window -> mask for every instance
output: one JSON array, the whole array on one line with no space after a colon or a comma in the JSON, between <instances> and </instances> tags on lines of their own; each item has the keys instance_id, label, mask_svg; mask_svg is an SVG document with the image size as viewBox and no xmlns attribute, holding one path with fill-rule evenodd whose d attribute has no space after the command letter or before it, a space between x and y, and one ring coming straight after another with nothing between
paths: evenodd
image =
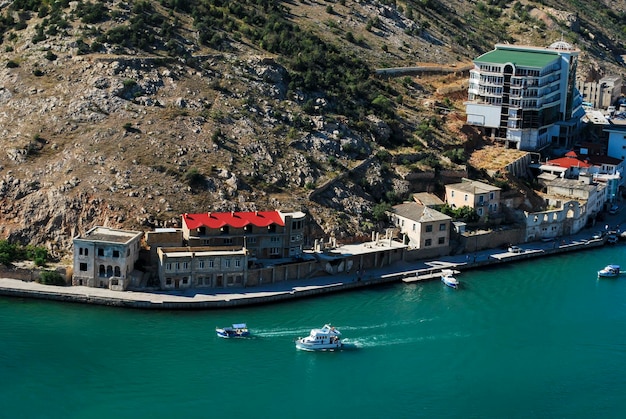
<instances>
[{"instance_id":1,"label":"window","mask_svg":"<svg viewBox=\"0 0 626 419\"><path fill-rule=\"evenodd\" d=\"M272 247L274 248L270 248L269 251L270 255L279 255L280 253L280 249L276 247Z\"/></svg>"},{"instance_id":2,"label":"window","mask_svg":"<svg viewBox=\"0 0 626 419\"><path fill-rule=\"evenodd\" d=\"M86 248L79 248L79 255L89 256L88 255L88 250L90 249Z\"/></svg>"},{"instance_id":3,"label":"window","mask_svg":"<svg viewBox=\"0 0 626 419\"><path fill-rule=\"evenodd\" d=\"M87 271L87 263L80 263L80 268L79 266L80 271Z\"/></svg>"},{"instance_id":4,"label":"window","mask_svg":"<svg viewBox=\"0 0 626 419\"><path fill-rule=\"evenodd\" d=\"M98 254L98 256L104 256L104 249L102 248L98 248L97 252Z\"/></svg>"},{"instance_id":5,"label":"window","mask_svg":"<svg viewBox=\"0 0 626 419\"><path fill-rule=\"evenodd\" d=\"M183 262L183 270L188 270L189 266L189 262Z\"/></svg>"},{"instance_id":6,"label":"window","mask_svg":"<svg viewBox=\"0 0 626 419\"><path fill-rule=\"evenodd\" d=\"M455 195L455 191L453 189L451 192L451 196L453 199Z\"/></svg>"},{"instance_id":7,"label":"window","mask_svg":"<svg viewBox=\"0 0 626 419\"><path fill-rule=\"evenodd\" d=\"M172 283L172 279L170 278L166 278L166 285L171 285Z\"/></svg>"},{"instance_id":8,"label":"window","mask_svg":"<svg viewBox=\"0 0 626 419\"><path fill-rule=\"evenodd\" d=\"M467 202L468 200L468 196L466 193L464 196L464 201Z\"/></svg>"},{"instance_id":9,"label":"window","mask_svg":"<svg viewBox=\"0 0 626 419\"><path fill-rule=\"evenodd\" d=\"M251 244L256 244L257 240L257 238L255 237L248 237L247 240L248 243Z\"/></svg>"},{"instance_id":10,"label":"window","mask_svg":"<svg viewBox=\"0 0 626 419\"><path fill-rule=\"evenodd\" d=\"M446 229L446 225L445 223L441 223L439 226L439 231L445 231Z\"/></svg>"},{"instance_id":11,"label":"window","mask_svg":"<svg viewBox=\"0 0 626 419\"><path fill-rule=\"evenodd\" d=\"M274 236L272 237L271 238L271 242L274 243L279 243L280 241L280 237Z\"/></svg>"},{"instance_id":12,"label":"window","mask_svg":"<svg viewBox=\"0 0 626 419\"><path fill-rule=\"evenodd\" d=\"M241 268L241 260L237 258L236 260L235 258L235 267L239 268L240 266Z\"/></svg>"},{"instance_id":13,"label":"window","mask_svg":"<svg viewBox=\"0 0 626 419\"><path fill-rule=\"evenodd\" d=\"M231 260L229 259L225 259L224 261L224 265L226 268L230 268L231 264Z\"/></svg>"},{"instance_id":14,"label":"window","mask_svg":"<svg viewBox=\"0 0 626 419\"><path fill-rule=\"evenodd\" d=\"M231 238L224 238L223 240L223 244L226 245L232 245L233 243L233 239Z\"/></svg>"},{"instance_id":15,"label":"window","mask_svg":"<svg viewBox=\"0 0 626 419\"><path fill-rule=\"evenodd\" d=\"M433 230L433 226L431 225L426 225L425 227L425 231L428 232L432 232Z\"/></svg>"},{"instance_id":16,"label":"window","mask_svg":"<svg viewBox=\"0 0 626 419\"><path fill-rule=\"evenodd\" d=\"M175 263L175 268L177 271L180 270L180 263L178 262Z\"/></svg>"},{"instance_id":17,"label":"window","mask_svg":"<svg viewBox=\"0 0 626 419\"><path fill-rule=\"evenodd\" d=\"M214 259L213 261L212 259L208 261L208 267L210 268L214 268Z\"/></svg>"},{"instance_id":18,"label":"window","mask_svg":"<svg viewBox=\"0 0 626 419\"><path fill-rule=\"evenodd\" d=\"M414 233L416 230L416 223L413 223L412 230Z\"/></svg>"},{"instance_id":19,"label":"window","mask_svg":"<svg viewBox=\"0 0 626 419\"><path fill-rule=\"evenodd\" d=\"M99 265L99 275L100 277L104 277L106 274L106 270L104 265Z\"/></svg>"},{"instance_id":20,"label":"window","mask_svg":"<svg viewBox=\"0 0 626 419\"><path fill-rule=\"evenodd\" d=\"M130 248L128 248L126 254L127 257L130 256Z\"/></svg>"},{"instance_id":21,"label":"window","mask_svg":"<svg viewBox=\"0 0 626 419\"><path fill-rule=\"evenodd\" d=\"M441 244L445 244L445 237L440 237L438 240L438 244L443 245Z\"/></svg>"},{"instance_id":22,"label":"window","mask_svg":"<svg viewBox=\"0 0 626 419\"><path fill-rule=\"evenodd\" d=\"M495 194L494 192L490 192L490 194L489 199L491 200L495 199Z\"/></svg>"},{"instance_id":23,"label":"window","mask_svg":"<svg viewBox=\"0 0 626 419\"><path fill-rule=\"evenodd\" d=\"M112 253L114 258L118 258L120 257L120 253L119 250L113 250L113 252Z\"/></svg>"},{"instance_id":24,"label":"window","mask_svg":"<svg viewBox=\"0 0 626 419\"><path fill-rule=\"evenodd\" d=\"M114 269L114 276L119 277L121 276L121 270L119 266L115 266Z\"/></svg>"},{"instance_id":25,"label":"window","mask_svg":"<svg viewBox=\"0 0 626 419\"><path fill-rule=\"evenodd\" d=\"M205 265L205 262L203 260L199 260L201 261L198 261L198 268L200 269L204 269Z\"/></svg>"},{"instance_id":26,"label":"window","mask_svg":"<svg viewBox=\"0 0 626 419\"><path fill-rule=\"evenodd\" d=\"M430 239L426 239L425 242L425 246L427 247L431 246L432 242L432 240Z\"/></svg>"}]
</instances>

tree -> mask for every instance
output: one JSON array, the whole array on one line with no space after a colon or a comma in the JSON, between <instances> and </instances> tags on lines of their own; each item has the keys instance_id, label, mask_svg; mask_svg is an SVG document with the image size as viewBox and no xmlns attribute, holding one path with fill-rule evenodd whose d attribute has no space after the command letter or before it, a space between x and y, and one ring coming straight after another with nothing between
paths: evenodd
<instances>
[{"instance_id":1,"label":"tree","mask_svg":"<svg viewBox=\"0 0 626 419\"><path fill-rule=\"evenodd\" d=\"M388 221L388 217L387 212L391 210L392 208L391 204L384 202L383 202L374 206L372 212L372 217L377 221Z\"/></svg>"}]
</instances>

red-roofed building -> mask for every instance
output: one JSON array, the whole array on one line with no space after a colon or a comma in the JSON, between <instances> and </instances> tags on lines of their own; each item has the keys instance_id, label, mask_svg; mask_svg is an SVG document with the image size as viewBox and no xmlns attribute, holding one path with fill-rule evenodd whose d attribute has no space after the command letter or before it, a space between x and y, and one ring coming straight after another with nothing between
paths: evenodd
<instances>
[{"instance_id":1,"label":"red-roofed building","mask_svg":"<svg viewBox=\"0 0 626 419\"><path fill-rule=\"evenodd\" d=\"M543 173L548 172L564 178L576 178L580 173L581 169L588 169L592 165L586 160L579 159L577 155L574 151L570 151L564 155L566 156L560 158L549 160L540 166Z\"/></svg>"},{"instance_id":2,"label":"red-roofed building","mask_svg":"<svg viewBox=\"0 0 626 419\"><path fill-rule=\"evenodd\" d=\"M299 212L264 211L244 212L228 212L186 213L182 215L182 226L184 245L192 247L211 246L246 247L251 259L282 258L300 256L303 249L306 214Z\"/></svg>"}]
</instances>

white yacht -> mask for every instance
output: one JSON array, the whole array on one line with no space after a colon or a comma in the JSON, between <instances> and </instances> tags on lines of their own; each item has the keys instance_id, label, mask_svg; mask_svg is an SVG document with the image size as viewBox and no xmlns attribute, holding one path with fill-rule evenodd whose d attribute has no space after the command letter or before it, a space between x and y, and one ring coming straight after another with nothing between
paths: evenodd
<instances>
[{"instance_id":1,"label":"white yacht","mask_svg":"<svg viewBox=\"0 0 626 419\"><path fill-rule=\"evenodd\" d=\"M312 351L340 349L343 345L341 341L341 333L334 327L328 324L321 328L311 330L309 336L302 338L298 338L296 341L296 348L298 349Z\"/></svg>"},{"instance_id":2,"label":"white yacht","mask_svg":"<svg viewBox=\"0 0 626 419\"><path fill-rule=\"evenodd\" d=\"M454 271L450 270L443 270L441 273L441 281L446 285L449 287L456 289L459 287L459 283L458 279L454 276Z\"/></svg>"}]
</instances>

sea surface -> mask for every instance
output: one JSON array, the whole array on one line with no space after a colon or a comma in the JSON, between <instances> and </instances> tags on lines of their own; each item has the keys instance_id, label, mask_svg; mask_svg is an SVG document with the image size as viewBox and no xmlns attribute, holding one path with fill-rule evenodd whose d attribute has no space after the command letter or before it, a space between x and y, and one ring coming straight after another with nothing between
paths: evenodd
<instances>
[{"instance_id":1,"label":"sea surface","mask_svg":"<svg viewBox=\"0 0 626 419\"><path fill-rule=\"evenodd\" d=\"M626 246L616 246L461 273L461 289L452 290L436 280L414 284L395 284L284 303L222 311L144 311L0 297L0 418L365 418L626 418L626 275L619 279L597 279L596 271L610 263L626 264ZM352 348L340 351L319 353L295 350L294 339L328 323L336 325ZM214 327L245 321L255 336L247 339L221 339L215 336Z\"/></svg>"}]
</instances>

